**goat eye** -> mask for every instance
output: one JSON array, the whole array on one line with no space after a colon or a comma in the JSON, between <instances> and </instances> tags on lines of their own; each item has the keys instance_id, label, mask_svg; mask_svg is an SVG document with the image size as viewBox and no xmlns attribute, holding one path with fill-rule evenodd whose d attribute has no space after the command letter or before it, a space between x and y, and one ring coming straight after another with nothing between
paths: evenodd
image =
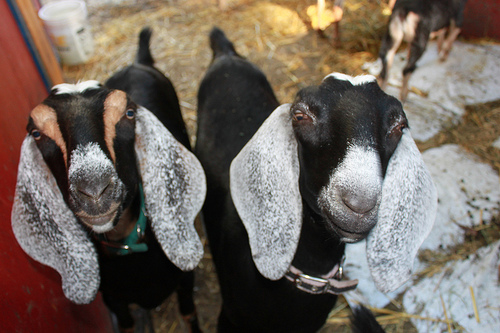
<instances>
[{"instance_id":1,"label":"goat eye","mask_svg":"<svg viewBox=\"0 0 500 333\"><path fill-rule=\"evenodd\" d=\"M39 140L41 138L41 134L39 130L35 129L34 128L31 132L31 136L36 140Z\"/></svg>"},{"instance_id":2,"label":"goat eye","mask_svg":"<svg viewBox=\"0 0 500 333\"><path fill-rule=\"evenodd\" d=\"M305 120L309 119L309 116L303 112L299 110L296 110L293 116L294 120L298 121Z\"/></svg>"},{"instance_id":3,"label":"goat eye","mask_svg":"<svg viewBox=\"0 0 500 333\"><path fill-rule=\"evenodd\" d=\"M393 137L396 136L398 137L402 135L402 133L403 129L407 127L407 126L406 122L402 122L395 125L391 128L389 133L389 137Z\"/></svg>"},{"instance_id":4,"label":"goat eye","mask_svg":"<svg viewBox=\"0 0 500 333\"><path fill-rule=\"evenodd\" d=\"M135 111L132 109L128 109L126 112L126 117L129 119L133 119L135 116Z\"/></svg>"}]
</instances>

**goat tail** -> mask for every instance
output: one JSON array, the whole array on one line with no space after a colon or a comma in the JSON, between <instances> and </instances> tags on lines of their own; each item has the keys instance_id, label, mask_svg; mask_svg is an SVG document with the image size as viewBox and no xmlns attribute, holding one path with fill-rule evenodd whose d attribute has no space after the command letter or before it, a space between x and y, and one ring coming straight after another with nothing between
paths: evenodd
<instances>
[{"instance_id":1,"label":"goat tail","mask_svg":"<svg viewBox=\"0 0 500 333\"><path fill-rule=\"evenodd\" d=\"M385 333L384 329L380 326L372 312L367 308L362 305L359 305L353 308L353 314L351 318L351 327L353 333Z\"/></svg>"},{"instance_id":2,"label":"goat tail","mask_svg":"<svg viewBox=\"0 0 500 333\"><path fill-rule=\"evenodd\" d=\"M141 31L139 37L139 46L136 58L136 63L148 66L154 66L154 60L151 54L150 49L150 40L152 33L152 29L149 27L144 27Z\"/></svg>"},{"instance_id":3,"label":"goat tail","mask_svg":"<svg viewBox=\"0 0 500 333\"><path fill-rule=\"evenodd\" d=\"M213 51L213 55L214 59L220 56L225 55L232 55L239 56L236 51L231 41L227 38L225 34L221 29L217 27L213 27L213 28L210 34L210 46Z\"/></svg>"}]
</instances>

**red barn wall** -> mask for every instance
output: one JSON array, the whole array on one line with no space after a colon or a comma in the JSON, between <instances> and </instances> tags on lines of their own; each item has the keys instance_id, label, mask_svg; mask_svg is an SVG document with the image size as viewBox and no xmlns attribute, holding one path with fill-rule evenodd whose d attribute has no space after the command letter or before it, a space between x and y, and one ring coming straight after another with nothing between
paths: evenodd
<instances>
[{"instance_id":1,"label":"red barn wall","mask_svg":"<svg viewBox=\"0 0 500 333\"><path fill-rule=\"evenodd\" d=\"M91 305L75 305L65 298L62 292L60 278L55 271L32 260L23 252L13 235L10 217L15 187L20 146L26 134L25 128L30 110L47 96L47 89L37 68L11 11L6 1L0 1L0 43L1 47L0 58L0 134L0 221L1 225L0 244L0 332L112 332L108 312L99 296Z\"/></svg>"},{"instance_id":2,"label":"red barn wall","mask_svg":"<svg viewBox=\"0 0 500 333\"><path fill-rule=\"evenodd\" d=\"M468 0L464 13L464 23L462 31L462 35L466 37L473 38L490 37L500 41L500 0Z\"/></svg>"}]
</instances>

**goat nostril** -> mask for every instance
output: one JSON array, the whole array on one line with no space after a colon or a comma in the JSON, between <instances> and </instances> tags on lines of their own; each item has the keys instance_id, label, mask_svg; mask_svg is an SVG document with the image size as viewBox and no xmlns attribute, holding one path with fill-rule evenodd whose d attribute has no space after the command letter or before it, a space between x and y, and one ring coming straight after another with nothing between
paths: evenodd
<instances>
[{"instance_id":1,"label":"goat nostril","mask_svg":"<svg viewBox=\"0 0 500 333\"><path fill-rule=\"evenodd\" d=\"M377 203L377 196L367 196L359 195L354 193L351 193L343 195L342 199L345 205L354 212L360 214L365 214L374 209Z\"/></svg>"},{"instance_id":2,"label":"goat nostril","mask_svg":"<svg viewBox=\"0 0 500 333\"><path fill-rule=\"evenodd\" d=\"M84 196L89 198L96 202L100 199L106 190L111 187L111 182L109 182L104 186L98 186L100 185L94 186L88 186L80 187L78 188L78 192Z\"/></svg>"}]
</instances>

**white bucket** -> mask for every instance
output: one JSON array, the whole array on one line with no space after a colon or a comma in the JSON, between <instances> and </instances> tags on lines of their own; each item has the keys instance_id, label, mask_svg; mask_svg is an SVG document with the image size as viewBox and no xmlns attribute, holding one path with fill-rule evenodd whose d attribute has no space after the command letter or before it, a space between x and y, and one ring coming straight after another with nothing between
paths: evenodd
<instances>
[{"instance_id":1,"label":"white bucket","mask_svg":"<svg viewBox=\"0 0 500 333\"><path fill-rule=\"evenodd\" d=\"M43 6L38 13L56 48L62 63L69 65L73 65L86 62L91 56L93 52L93 40L90 28L87 19L87 10L85 2L80 0L67 0L61 1L51 2Z\"/></svg>"}]
</instances>

